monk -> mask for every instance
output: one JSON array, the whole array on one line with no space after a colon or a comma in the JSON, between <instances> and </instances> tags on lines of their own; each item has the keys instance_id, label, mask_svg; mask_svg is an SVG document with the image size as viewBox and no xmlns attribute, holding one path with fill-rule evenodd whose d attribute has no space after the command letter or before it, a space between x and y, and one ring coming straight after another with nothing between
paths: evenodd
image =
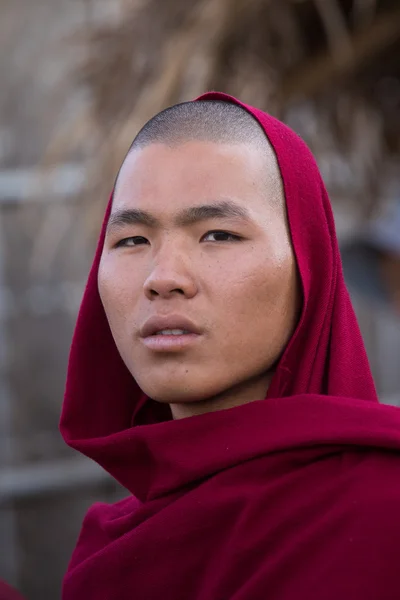
<instances>
[{"instance_id":1,"label":"monk","mask_svg":"<svg viewBox=\"0 0 400 600\"><path fill-rule=\"evenodd\" d=\"M196 100L171 107L154 116L138 133L118 174L79 314L71 350L61 428L66 443L102 465L127 491L127 497L113 506L97 502L87 514L63 584L63 600L399 600L400 574L397 555L400 542L400 410L379 404L360 332L344 281L330 203L315 162L308 148L296 134L276 119L229 96L211 92Z\"/></svg>"}]
</instances>

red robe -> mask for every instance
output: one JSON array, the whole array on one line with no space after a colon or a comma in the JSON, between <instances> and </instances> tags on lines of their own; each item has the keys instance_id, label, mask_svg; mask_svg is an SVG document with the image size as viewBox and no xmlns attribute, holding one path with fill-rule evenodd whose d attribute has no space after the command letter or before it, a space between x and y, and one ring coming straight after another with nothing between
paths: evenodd
<instances>
[{"instance_id":1,"label":"red robe","mask_svg":"<svg viewBox=\"0 0 400 600\"><path fill-rule=\"evenodd\" d=\"M0 581L0 600L24 600L22 596L15 589L8 585L5 581L1 580Z\"/></svg>"},{"instance_id":2,"label":"red robe","mask_svg":"<svg viewBox=\"0 0 400 600\"><path fill-rule=\"evenodd\" d=\"M243 406L176 421L171 420L169 410L145 397L122 362L110 332L97 289L97 273L110 207L107 212L72 343L61 430L67 443L99 463L130 492L128 498L114 505L96 504L87 513L63 586L63 600L368 600L399 600L400 494L400 410L378 403L364 346L344 281L330 203L315 161L307 147L288 127L257 109L245 106L260 123L276 152L284 184L290 229L302 285L303 304L299 324L278 365L266 398ZM201 97L241 103L223 94L211 93Z\"/></svg>"}]
</instances>

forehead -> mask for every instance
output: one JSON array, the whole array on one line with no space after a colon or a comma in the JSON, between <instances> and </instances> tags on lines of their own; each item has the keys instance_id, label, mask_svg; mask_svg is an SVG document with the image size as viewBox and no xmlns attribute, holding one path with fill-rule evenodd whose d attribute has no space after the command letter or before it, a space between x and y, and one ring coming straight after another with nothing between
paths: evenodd
<instances>
[{"instance_id":1,"label":"forehead","mask_svg":"<svg viewBox=\"0 0 400 600\"><path fill-rule=\"evenodd\" d=\"M273 184L280 176L276 166L257 146L249 144L218 144L210 142L192 141L172 147L163 144L155 143L133 151L126 159L119 174L114 195L113 206L118 209L133 206L148 209L150 204L152 208L165 211L212 199L217 200L222 197L229 197L248 202L261 196L265 200L271 189L271 195L276 194Z\"/></svg>"}]
</instances>

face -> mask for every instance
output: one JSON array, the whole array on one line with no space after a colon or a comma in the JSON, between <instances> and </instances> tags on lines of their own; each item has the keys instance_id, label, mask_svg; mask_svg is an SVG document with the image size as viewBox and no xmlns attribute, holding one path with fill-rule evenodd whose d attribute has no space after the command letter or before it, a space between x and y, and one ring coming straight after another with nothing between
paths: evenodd
<instances>
[{"instance_id":1,"label":"face","mask_svg":"<svg viewBox=\"0 0 400 600\"><path fill-rule=\"evenodd\" d=\"M162 144L153 144L129 154L120 172L100 265L98 279L100 295L118 351L132 375L145 394L157 401L171 404L176 416L217 409L264 398L274 366L291 336L297 321L299 298L296 266L286 219L280 181L276 164L250 145L221 145L197 140L172 148Z\"/></svg>"}]
</instances>

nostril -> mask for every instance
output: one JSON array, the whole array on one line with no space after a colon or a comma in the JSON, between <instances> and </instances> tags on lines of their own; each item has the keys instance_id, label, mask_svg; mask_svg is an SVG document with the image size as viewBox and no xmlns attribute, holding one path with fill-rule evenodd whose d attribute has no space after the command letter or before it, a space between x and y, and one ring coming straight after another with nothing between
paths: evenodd
<instances>
[{"instance_id":1,"label":"nostril","mask_svg":"<svg viewBox=\"0 0 400 600\"><path fill-rule=\"evenodd\" d=\"M147 297L153 299L160 297L168 298L179 294L179 296L192 297L197 293L197 287L192 277L184 275L176 275L168 277L161 273L157 274L152 273L145 281L143 285L143 289Z\"/></svg>"},{"instance_id":2,"label":"nostril","mask_svg":"<svg viewBox=\"0 0 400 600\"><path fill-rule=\"evenodd\" d=\"M185 293L183 289L179 288L175 288L164 292L168 295L176 293L183 295L185 295ZM156 297L164 294L163 293L162 291L157 291L154 289L150 289L149 291L151 296Z\"/></svg>"}]
</instances>

